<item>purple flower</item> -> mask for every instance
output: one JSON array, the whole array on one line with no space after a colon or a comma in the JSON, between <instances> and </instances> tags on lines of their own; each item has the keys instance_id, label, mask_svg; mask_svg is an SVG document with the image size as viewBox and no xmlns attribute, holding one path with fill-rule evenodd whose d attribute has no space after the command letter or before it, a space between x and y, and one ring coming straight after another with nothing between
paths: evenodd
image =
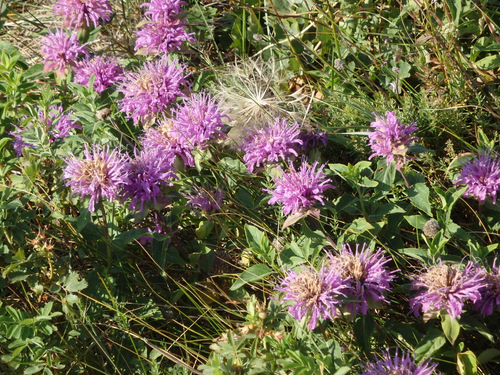
<instances>
[{"instance_id":1,"label":"purple flower","mask_svg":"<svg viewBox=\"0 0 500 375\"><path fill-rule=\"evenodd\" d=\"M183 99L183 103L174 110L175 121L173 119L171 134L182 142L191 144L201 148L205 148L209 140L220 138L225 136L225 127L223 124L223 118L226 117L221 111L219 105L206 93L192 94L189 99Z\"/></svg>"},{"instance_id":2,"label":"purple flower","mask_svg":"<svg viewBox=\"0 0 500 375\"><path fill-rule=\"evenodd\" d=\"M102 152L95 144L90 152L86 144L84 152L85 159L79 159L74 156L65 160L67 164L63 174L63 179L67 180L66 185L71 187L74 192L82 197L90 194L89 209L90 213L95 211L95 204L99 202L102 197L112 200L116 198L121 189L127 182L128 168L128 164L124 157L119 154L115 150L110 153L108 146L103 146Z\"/></svg>"},{"instance_id":3,"label":"purple flower","mask_svg":"<svg viewBox=\"0 0 500 375\"><path fill-rule=\"evenodd\" d=\"M384 265L391 260L383 256L383 251L380 247L374 254L364 243L360 248L357 243L354 253L348 244L344 244L339 255L328 254L330 261L330 267L336 271L340 276L347 288L345 291L348 299L353 299L354 301L348 302L342 306L346 310L351 313L353 318L358 314L364 315L368 312L369 308L379 308L382 302L388 302L385 297L385 293L391 289L389 282L394 279L394 271L388 271Z\"/></svg>"},{"instance_id":4,"label":"purple flower","mask_svg":"<svg viewBox=\"0 0 500 375\"><path fill-rule=\"evenodd\" d=\"M192 152L194 148L192 144L184 142L172 134L172 121L164 119L158 127L151 127L146 130L145 135L141 140L144 149L154 149L169 154L173 154L181 158L183 162L186 166L194 166L194 160Z\"/></svg>"},{"instance_id":5,"label":"purple flower","mask_svg":"<svg viewBox=\"0 0 500 375\"><path fill-rule=\"evenodd\" d=\"M478 271L484 278L484 286L480 289L481 298L473 304L474 309L480 311L484 317L492 315L495 308L500 308L500 266L496 265L498 258L495 258L491 272L487 272L484 268L479 268Z\"/></svg>"},{"instance_id":6,"label":"purple flower","mask_svg":"<svg viewBox=\"0 0 500 375\"><path fill-rule=\"evenodd\" d=\"M156 115L164 113L169 106L179 97L185 96L181 90L181 86L188 83L185 78L184 73L185 66L180 64L177 58L170 58L164 56L156 61L149 61L144 64L143 68L136 72L130 72L126 73L118 90L124 94L124 98L119 101L120 109L125 112L128 118L132 118L136 125L140 120L145 123L154 118Z\"/></svg>"},{"instance_id":7,"label":"purple flower","mask_svg":"<svg viewBox=\"0 0 500 375\"><path fill-rule=\"evenodd\" d=\"M370 159L376 156L382 156L387 158L387 165L394 160L396 161L396 167L399 168L407 161L407 153L409 146L416 138L409 135L417 130L416 122L411 123L410 125L406 126L399 122L394 113L388 111L385 118L375 115L377 120L370 124L375 130L369 134L369 143L374 153L368 158Z\"/></svg>"},{"instance_id":8,"label":"purple flower","mask_svg":"<svg viewBox=\"0 0 500 375\"><path fill-rule=\"evenodd\" d=\"M184 19L181 15L181 6L186 4L185 2L176 0L154 0L150 2L140 5L147 8L145 12L146 19L140 29L136 33L138 37L136 41L136 45L135 49L145 48L146 53L168 53L176 50L180 50L184 41L194 41L191 35L184 30L185 23Z\"/></svg>"},{"instance_id":9,"label":"purple flower","mask_svg":"<svg viewBox=\"0 0 500 375\"><path fill-rule=\"evenodd\" d=\"M318 272L312 268L304 268L298 273L292 270L288 271L285 278L281 280L281 284L276 290L286 293L282 301L292 301L296 303L290 306L288 310L293 317L298 320L305 318L309 321L308 328L312 331L316 326L317 322L320 318L325 319L334 319L339 305L339 296L344 296L345 287L337 272L332 269L322 265Z\"/></svg>"},{"instance_id":10,"label":"purple flower","mask_svg":"<svg viewBox=\"0 0 500 375\"><path fill-rule=\"evenodd\" d=\"M259 129L257 128L249 132L247 136L243 138L243 142L241 147L245 152L243 159L247 166L247 170L251 173L255 168L267 163L272 163L274 164L294 156L298 156L297 150L302 144L300 137L300 133L299 126L296 122L289 126L286 118L276 117L273 122L269 122L267 126Z\"/></svg>"},{"instance_id":11,"label":"purple flower","mask_svg":"<svg viewBox=\"0 0 500 375\"><path fill-rule=\"evenodd\" d=\"M308 129L301 132L299 137L302 142L302 149L306 151L311 150L317 147L321 144L326 147L328 139L328 133L324 131L317 129Z\"/></svg>"},{"instance_id":12,"label":"purple flower","mask_svg":"<svg viewBox=\"0 0 500 375\"><path fill-rule=\"evenodd\" d=\"M373 361L362 365L363 369L360 375L393 375L397 374L414 375L430 375L436 371L437 364L431 362L428 359L423 361L417 365L410 355L405 353L400 356L397 350L395 356L390 355L389 350L377 361Z\"/></svg>"},{"instance_id":13,"label":"purple flower","mask_svg":"<svg viewBox=\"0 0 500 375\"><path fill-rule=\"evenodd\" d=\"M102 56L98 56L91 59L87 59L80 62L75 68L75 73L74 82L85 86L89 88L90 77L95 76L93 88L98 94L100 94L115 83L122 78L123 68L119 66L116 57L106 58Z\"/></svg>"},{"instance_id":14,"label":"purple flower","mask_svg":"<svg viewBox=\"0 0 500 375\"><path fill-rule=\"evenodd\" d=\"M143 3L140 7L146 7L145 15L151 17L154 21L158 21L165 18L170 19L174 19L179 16L182 11L182 6L187 4L181 0L152 0L149 2Z\"/></svg>"},{"instance_id":15,"label":"purple flower","mask_svg":"<svg viewBox=\"0 0 500 375\"><path fill-rule=\"evenodd\" d=\"M217 212L221 210L222 201L225 195L222 189L218 188L214 190L209 190L202 188L194 187L196 193L185 195L190 200L186 203L194 207L198 207L203 211L208 213L213 212Z\"/></svg>"},{"instance_id":16,"label":"purple flower","mask_svg":"<svg viewBox=\"0 0 500 375\"><path fill-rule=\"evenodd\" d=\"M171 153L166 153L153 148L149 148L135 153L135 158L129 161L129 167L128 182L123 186L122 195L123 199L132 198L129 206L130 209L142 211L146 203L153 202L156 206L157 202L157 198L163 195L161 187L169 185L173 185L170 180L177 177L173 171L173 163L175 155Z\"/></svg>"},{"instance_id":17,"label":"purple flower","mask_svg":"<svg viewBox=\"0 0 500 375\"><path fill-rule=\"evenodd\" d=\"M500 189L500 158L497 156L492 156L491 152L486 151L482 151L471 160L468 160L463 164L460 176L455 179L453 182L468 185L465 194L474 196L481 202L485 202L487 197L491 197L494 205L496 202L497 194Z\"/></svg>"},{"instance_id":18,"label":"purple flower","mask_svg":"<svg viewBox=\"0 0 500 375\"><path fill-rule=\"evenodd\" d=\"M420 274L416 276L412 283L412 289L418 290L417 295L409 301L412 312L418 317L420 309L434 318L444 307L452 319L460 317L465 302L469 300L476 303L481 297L481 290L485 284L483 275L477 271L477 265L469 261L463 270L459 269L459 265L452 265L440 263L430 267Z\"/></svg>"},{"instance_id":19,"label":"purple flower","mask_svg":"<svg viewBox=\"0 0 500 375\"><path fill-rule=\"evenodd\" d=\"M14 131L10 131L9 134L10 135L14 138L13 141L13 147L18 157L22 157L22 150L26 147L35 147L34 145L26 142L24 142L23 135L23 134L27 130L20 127L14 125L15 130Z\"/></svg>"},{"instance_id":20,"label":"purple flower","mask_svg":"<svg viewBox=\"0 0 500 375\"><path fill-rule=\"evenodd\" d=\"M54 34L50 29L47 36L43 37L41 41L42 46L41 53L44 58L44 72L55 70L59 77L63 77L67 72L67 67L76 65L77 58L82 55L89 55L84 45L80 45L76 33L72 32L71 35L66 34L62 29L56 29Z\"/></svg>"},{"instance_id":21,"label":"purple flower","mask_svg":"<svg viewBox=\"0 0 500 375\"><path fill-rule=\"evenodd\" d=\"M63 16L63 28L75 29L83 26L90 27L91 23L95 28L100 24L110 21L110 19L112 12L111 6L108 0L58 0L53 8L55 14Z\"/></svg>"},{"instance_id":22,"label":"purple flower","mask_svg":"<svg viewBox=\"0 0 500 375\"><path fill-rule=\"evenodd\" d=\"M324 204L323 197L323 192L329 188L335 187L327 182L331 182L322 171L324 164L316 171L317 161L311 166L308 165L305 159L302 159L302 163L298 172L290 162L290 167L289 171L283 171L280 166L281 177L274 176L275 188L274 190L263 189L272 196L268 203L273 204L278 202L283 204L283 213L286 215L301 212L311 207L317 202Z\"/></svg>"}]
</instances>

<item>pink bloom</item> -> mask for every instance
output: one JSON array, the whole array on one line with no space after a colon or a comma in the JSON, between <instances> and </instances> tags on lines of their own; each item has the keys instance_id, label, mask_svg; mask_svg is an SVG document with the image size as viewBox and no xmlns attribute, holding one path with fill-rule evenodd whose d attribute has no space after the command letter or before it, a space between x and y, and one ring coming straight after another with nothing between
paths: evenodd
<instances>
[{"instance_id":1,"label":"pink bloom","mask_svg":"<svg viewBox=\"0 0 500 375\"><path fill-rule=\"evenodd\" d=\"M431 362L427 359L418 364L411 358L409 354L404 353L400 356L397 350L393 357L388 350L381 359L369 362L362 365L363 369L360 375L394 375L398 374L413 375L431 375L436 371L437 364Z\"/></svg>"},{"instance_id":2,"label":"pink bloom","mask_svg":"<svg viewBox=\"0 0 500 375\"><path fill-rule=\"evenodd\" d=\"M106 58L102 56L98 56L91 59L86 59L80 62L75 68L75 73L74 82L88 87L91 76L95 77L93 85L93 89L100 94L105 90L110 87L122 78L123 68L119 66L116 58L114 57Z\"/></svg>"},{"instance_id":3,"label":"pink bloom","mask_svg":"<svg viewBox=\"0 0 500 375\"><path fill-rule=\"evenodd\" d=\"M49 34L41 39L42 48L41 52L44 57L44 72L55 70L59 77L63 77L67 72L67 67L76 65L78 57L82 55L89 55L84 45L80 45L76 33L67 34L61 29L56 29L55 33L49 30Z\"/></svg>"},{"instance_id":4,"label":"pink bloom","mask_svg":"<svg viewBox=\"0 0 500 375\"><path fill-rule=\"evenodd\" d=\"M109 21L112 14L111 6L108 0L58 0L53 8L55 14L63 16L63 27L71 29L78 28L84 26L90 27L92 23L94 28L101 24Z\"/></svg>"},{"instance_id":5,"label":"pink bloom","mask_svg":"<svg viewBox=\"0 0 500 375\"><path fill-rule=\"evenodd\" d=\"M396 165L399 169L407 160L407 152L410 145L416 138L409 135L418 129L415 122L407 126L403 125L397 118L393 112L387 112L385 118L376 115L376 120L369 125L376 130L369 134L369 144L374 152L369 159L379 155L387 158L387 165L395 159Z\"/></svg>"}]
</instances>

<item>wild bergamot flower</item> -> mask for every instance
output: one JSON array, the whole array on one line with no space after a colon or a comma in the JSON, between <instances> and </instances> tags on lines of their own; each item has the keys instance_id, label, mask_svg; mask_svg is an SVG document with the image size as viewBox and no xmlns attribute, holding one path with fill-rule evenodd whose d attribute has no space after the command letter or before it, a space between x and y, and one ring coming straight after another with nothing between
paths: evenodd
<instances>
[{"instance_id":1,"label":"wild bergamot flower","mask_svg":"<svg viewBox=\"0 0 500 375\"><path fill-rule=\"evenodd\" d=\"M433 363L428 359L422 361L418 364L411 358L409 354L404 353L400 355L397 350L394 356L387 351L379 360L372 361L362 365L362 371L359 375L430 375L436 372L435 371L438 364Z\"/></svg>"},{"instance_id":2,"label":"wild bergamot flower","mask_svg":"<svg viewBox=\"0 0 500 375\"><path fill-rule=\"evenodd\" d=\"M92 24L94 28L103 23L110 21L112 13L112 9L108 0L58 0L53 8L55 14L63 16L63 27L70 29L75 29L83 26L90 27Z\"/></svg>"},{"instance_id":3,"label":"wild bergamot flower","mask_svg":"<svg viewBox=\"0 0 500 375\"><path fill-rule=\"evenodd\" d=\"M365 315L370 308L375 308L380 307L382 303L387 302L385 295L391 288L390 283L394 278L394 271L389 271L385 266L390 260L390 258L385 257L381 248L373 252L364 243L361 247L357 244L354 252L348 244L344 244L341 252L337 255L329 254L330 261L330 265L340 276L346 286L345 295L353 301L344 303L342 308L354 315L360 314Z\"/></svg>"},{"instance_id":4,"label":"wild bergamot flower","mask_svg":"<svg viewBox=\"0 0 500 375\"><path fill-rule=\"evenodd\" d=\"M316 161L311 167L304 158L298 172L291 163L288 171L284 171L281 167L278 168L281 174L280 178L274 175L275 189L263 189L271 195L268 204L282 203L283 207L283 212L285 215L303 212L318 202L324 205L323 196L323 192L329 188L335 188L329 183L330 181L322 171L324 165L317 169L318 162Z\"/></svg>"},{"instance_id":5,"label":"wild bergamot flower","mask_svg":"<svg viewBox=\"0 0 500 375\"><path fill-rule=\"evenodd\" d=\"M135 151L134 158L130 160L128 167L128 181L123 187L121 193L123 199L131 198L129 207L134 210L143 211L145 204L151 203L155 205L158 204L158 198L163 196L161 188L165 186L173 186L171 179L178 179L173 170L173 163L175 156L173 153L167 153L157 149L149 148L139 152Z\"/></svg>"},{"instance_id":6,"label":"wild bergamot flower","mask_svg":"<svg viewBox=\"0 0 500 375\"><path fill-rule=\"evenodd\" d=\"M376 156L386 157L387 165L394 160L396 161L396 167L399 168L407 161L407 154L410 144L417 139L410 134L418 129L414 122L407 126L403 125L397 118L394 113L388 111L385 118L376 115L376 120L369 125L375 130L369 133L369 143L374 153L368 158L370 159Z\"/></svg>"},{"instance_id":7,"label":"wild bergamot flower","mask_svg":"<svg viewBox=\"0 0 500 375\"><path fill-rule=\"evenodd\" d=\"M481 202L485 202L488 197L491 197L494 205L496 202L497 194L500 189L500 158L491 152L481 151L478 155L474 156L472 160L468 160L463 164L461 174L453 181L457 184L465 184L467 187L465 194L473 196Z\"/></svg>"},{"instance_id":8,"label":"wild bergamot flower","mask_svg":"<svg viewBox=\"0 0 500 375\"><path fill-rule=\"evenodd\" d=\"M89 87L90 77L94 76L93 88L99 95L105 90L110 87L122 78L123 68L119 66L116 57L109 57L97 56L91 59L87 59L80 61L74 69L75 73L74 82Z\"/></svg>"},{"instance_id":9,"label":"wild bergamot flower","mask_svg":"<svg viewBox=\"0 0 500 375\"><path fill-rule=\"evenodd\" d=\"M49 30L48 35L42 38L41 43L42 44L41 53L44 58L44 72L55 70L59 77L63 77L67 72L68 67L76 65L78 58L83 55L89 55L84 45L80 45L75 32L73 32L69 35L61 29L56 29L55 33Z\"/></svg>"},{"instance_id":10,"label":"wild bergamot flower","mask_svg":"<svg viewBox=\"0 0 500 375\"><path fill-rule=\"evenodd\" d=\"M345 286L337 272L329 267L322 265L318 272L312 268L304 268L298 273L292 270L288 271L285 278L281 280L281 284L276 290L286 293L282 301L292 301L295 303L288 308L291 315L296 319L300 321L304 318L309 322L308 327L311 331L315 328L319 319L332 319L336 316L337 309L340 304L339 297L344 295Z\"/></svg>"},{"instance_id":11,"label":"wild bergamot flower","mask_svg":"<svg viewBox=\"0 0 500 375\"><path fill-rule=\"evenodd\" d=\"M209 141L225 137L223 119L228 117L221 111L215 100L206 93L200 93L198 94L193 94L188 98L183 98L182 104L177 106L173 111L174 118L172 122L171 134L181 141L203 149L207 147Z\"/></svg>"},{"instance_id":12,"label":"wild bergamot flower","mask_svg":"<svg viewBox=\"0 0 500 375\"><path fill-rule=\"evenodd\" d=\"M135 72L126 72L118 90L124 94L124 98L119 101L119 106L121 110L125 112L127 117L133 119L134 124L138 124L141 120L144 124L156 116L163 114L177 98L185 96L182 91L182 86L188 84L184 72L185 66L179 63L178 58L171 58L164 56L157 60L145 62L143 68Z\"/></svg>"},{"instance_id":13,"label":"wild bergamot flower","mask_svg":"<svg viewBox=\"0 0 500 375\"><path fill-rule=\"evenodd\" d=\"M208 189L204 188L194 187L195 193L185 195L189 199L187 203L190 206L198 208L207 213L213 212L217 212L221 210L222 202L225 195L221 188L212 189Z\"/></svg>"},{"instance_id":14,"label":"wild bergamot flower","mask_svg":"<svg viewBox=\"0 0 500 375\"><path fill-rule=\"evenodd\" d=\"M243 159L247 166L247 171L251 173L255 168L269 163L276 164L289 158L298 156L297 151L303 143L300 137L300 132L298 123L289 124L286 118L277 117L266 126L262 128L256 128L252 131L249 131L247 136L243 138L241 146L245 153Z\"/></svg>"},{"instance_id":15,"label":"wild bergamot flower","mask_svg":"<svg viewBox=\"0 0 500 375\"><path fill-rule=\"evenodd\" d=\"M491 272L486 271L484 268L479 268L478 271L483 275L484 279L484 286L480 289L481 298L475 302L473 306L475 310L480 311L483 316L488 316L493 314L494 310L500 308L500 266L496 265L499 258L495 258Z\"/></svg>"},{"instance_id":16,"label":"wild bergamot flower","mask_svg":"<svg viewBox=\"0 0 500 375\"><path fill-rule=\"evenodd\" d=\"M420 310L425 313L435 316L444 308L453 320L461 315L465 302L470 300L474 303L481 298L481 289L485 286L484 275L477 271L477 265L472 262L468 262L462 270L458 264L450 265L441 262L437 264L427 268L421 273L415 277L412 283L412 289L418 290L417 295L410 300L410 304L411 310L416 316L420 315Z\"/></svg>"},{"instance_id":17,"label":"wild bergamot flower","mask_svg":"<svg viewBox=\"0 0 500 375\"><path fill-rule=\"evenodd\" d=\"M84 152L84 159L77 158L73 155L69 158L65 160L67 165L64 170L63 177L67 186L71 187L74 192L82 197L90 195L89 208L90 213L95 211L95 205L99 203L101 197L113 200L117 197L123 186L127 183L128 177L128 163L125 157L121 155L115 150L109 153L109 146L104 146L101 150L98 146L94 145L90 151L86 144Z\"/></svg>"}]
</instances>

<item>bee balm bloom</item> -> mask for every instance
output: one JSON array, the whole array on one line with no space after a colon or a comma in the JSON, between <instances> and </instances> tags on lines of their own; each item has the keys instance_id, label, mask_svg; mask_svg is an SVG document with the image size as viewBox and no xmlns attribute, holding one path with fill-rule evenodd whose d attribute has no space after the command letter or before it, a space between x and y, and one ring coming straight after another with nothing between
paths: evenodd
<instances>
[{"instance_id":1,"label":"bee balm bloom","mask_svg":"<svg viewBox=\"0 0 500 375\"><path fill-rule=\"evenodd\" d=\"M352 314L358 314L365 315L369 309L378 307L384 302L388 302L385 297L385 293L391 289L389 282L394 279L394 271L388 271L385 266L391 259L384 257L382 248L372 252L364 243L360 248L358 244L354 252L348 244L344 244L341 253L336 256L329 254L331 268L335 270L340 276L346 286L345 295L355 301L346 303L343 307Z\"/></svg>"},{"instance_id":2,"label":"bee balm bloom","mask_svg":"<svg viewBox=\"0 0 500 375\"><path fill-rule=\"evenodd\" d=\"M67 34L61 29L57 29L55 32L49 31L48 35L42 38L41 43L42 44L41 53L44 58L44 72L55 70L59 77L63 77L67 72L67 67L76 65L78 58L82 55L87 55L88 53L84 46L79 44L76 33Z\"/></svg>"},{"instance_id":3,"label":"bee balm bloom","mask_svg":"<svg viewBox=\"0 0 500 375\"><path fill-rule=\"evenodd\" d=\"M412 284L412 288L418 291L417 295L410 300L411 311L417 316L419 315L419 310L435 315L444 308L453 320L460 316L465 302L469 300L476 303L481 297L481 290L485 284L483 275L477 271L477 266L469 261L463 270L459 269L459 265L452 265L440 263L430 267L416 277Z\"/></svg>"},{"instance_id":4,"label":"bee balm bloom","mask_svg":"<svg viewBox=\"0 0 500 375\"><path fill-rule=\"evenodd\" d=\"M170 59L165 56L155 61L148 61L139 71L125 73L124 77L118 90L124 94L124 98L119 101L120 109L126 113L127 117L133 119L134 124L138 124L139 121L146 122L154 118L156 115L164 113L167 108L179 97L185 96L181 90L183 84L187 84L184 74L184 66L179 63L178 59L174 58Z\"/></svg>"},{"instance_id":5,"label":"bee balm bloom","mask_svg":"<svg viewBox=\"0 0 500 375\"><path fill-rule=\"evenodd\" d=\"M283 171L280 166L281 177L274 177L275 189L273 190L263 189L272 196L268 203L273 204L278 202L283 204L283 213L286 215L302 212L311 207L318 202L324 205L323 196L323 192L329 188L335 187L327 182L331 182L322 171L324 165L317 169L318 162L314 162L312 166L308 165L304 158L298 172L291 163L289 171Z\"/></svg>"},{"instance_id":6,"label":"bee balm bloom","mask_svg":"<svg viewBox=\"0 0 500 375\"><path fill-rule=\"evenodd\" d=\"M344 286L337 272L326 267L322 266L319 271L306 268L298 273L292 270L287 273L277 290L286 293L282 301L292 301L296 303L289 307L289 313L296 319L301 321L304 317L309 321L308 328L312 331L316 326L317 322L320 318L325 319L334 319L337 309L337 307L340 303L338 299L339 295L344 295Z\"/></svg>"},{"instance_id":7,"label":"bee balm bloom","mask_svg":"<svg viewBox=\"0 0 500 375\"><path fill-rule=\"evenodd\" d=\"M108 0L58 0L53 8L55 14L63 16L63 27L71 29L78 28L83 26L90 27L92 23L94 28L103 23L110 21L110 19L112 12L111 6Z\"/></svg>"},{"instance_id":8,"label":"bee balm bloom","mask_svg":"<svg viewBox=\"0 0 500 375\"><path fill-rule=\"evenodd\" d=\"M481 268L479 272L480 272L484 275L484 279L485 285L480 289L481 294L481 298L474 303L474 309L480 311L483 316L488 316L493 314L494 310L500 308L500 266L496 265L498 258L496 258L493 264L491 272L487 272L487 271Z\"/></svg>"},{"instance_id":9,"label":"bee balm bloom","mask_svg":"<svg viewBox=\"0 0 500 375\"><path fill-rule=\"evenodd\" d=\"M98 56L91 59L87 59L80 62L75 68L75 75L74 82L88 87L91 77L95 77L93 85L93 88L99 95L105 90L110 87L122 77L123 69L118 64L116 58L105 58L101 56Z\"/></svg>"},{"instance_id":10,"label":"bee balm bloom","mask_svg":"<svg viewBox=\"0 0 500 375\"><path fill-rule=\"evenodd\" d=\"M360 375L398 375L396 374L405 375L430 375L436 372L435 371L438 364L432 363L428 360L424 360L420 364L416 364L414 360L407 354L403 353L401 356L396 350L396 354L393 357L388 351L377 361L373 361L363 365L363 369Z\"/></svg>"},{"instance_id":11,"label":"bee balm bloom","mask_svg":"<svg viewBox=\"0 0 500 375\"><path fill-rule=\"evenodd\" d=\"M496 202L497 194L500 189L500 158L496 156L492 156L490 152L481 152L471 160L467 161L463 164L462 170L460 176L455 179L453 182L468 185L465 194L473 196L481 202L485 202L488 197L491 197L494 205Z\"/></svg>"},{"instance_id":12,"label":"bee balm bloom","mask_svg":"<svg viewBox=\"0 0 500 375\"><path fill-rule=\"evenodd\" d=\"M374 153L368 158L370 159L376 156L386 157L387 165L394 160L396 161L396 167L399 168L408 160L406 154L410 145L416 138L410 135L419 128L415 127L415 122L407 126L403 125L397 118L393 112L387 112L385 118L376 115L376 120L369 125L375 130L369 134L369 143Z\"/></svg>"},{"instance_id":13,"label":"bee balm bloom","mask_svg":"<svg viewBox=\"0 0 500 375\"><path fill-rule=\"evenodd\" d=\"M99 202L102 197L112 200L116 198L121 189L127 181L128 171L128 164L123 157L116 153L116 151L109 152L109 147L105 146L100 150L98 146L94 146L91 151L85 145L84 155L85 159L79 159L74 156L66 160L67 165L64 170L63 177L66 181L66 185L70 186L76 194L80 194L82 197L90 195L89 208L90 213L95 211L95 204Z\"/></svg>"}]
</instances>

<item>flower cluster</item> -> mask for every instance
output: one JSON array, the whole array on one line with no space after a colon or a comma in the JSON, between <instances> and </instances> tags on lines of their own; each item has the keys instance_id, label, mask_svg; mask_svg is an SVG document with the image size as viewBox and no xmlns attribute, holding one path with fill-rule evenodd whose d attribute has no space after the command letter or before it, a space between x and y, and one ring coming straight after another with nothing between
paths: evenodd
<instances>
[{"instance_id":1,"label":"flower cluster","mask_svg":"<svg viewBox=\"0 0 500 375\"><path fill-rule=\"evenodd\" d=\"M394 278L395 271L388 271L384 265L391 260L383 255L383 251L380 247L376 252L372 252L364 243L361 247L357 244L354 252L348 244L344 244L341 252L337 255L329 254L330 265L340 276L346 288L345 293L350 300L343 303L342 308L346 311L352 314L352 318L358 314L364 315L368 312L369 308L375 308L380 307L383 302L388 302L385 297L385 293L391 289L389 284Z\"/></svg>"},{"instance_id":2,"label":"flower cluster","mask_svg":"<svg viewBox=\"0 0 500 375\"><path fill-rule=\"evenodd\" d=\"M269 163L275 164L279 162L298 155L297 150L302 144L300 137L300 132L298 123L294 123L289 127L286 118L277 117L265 127L261 128L256 128L248 133L247 137L244 137L241 146L245 153L243 159L247 166L248 173L252 173L256 167Z\"/></svg>"},{"instance_id":3,"label":"flower cluster","mask_svg":"<svg viewBox=\"0 0 500 375\"><path fill-rule=\"evenodd\" d=\"M329 183L330 181L322 171L324 165L317 169L318 162L317 161L310 167L304 158L298 172L291 163L288 171L284 171L279 166L280 177L274 176L275 187L273 190L267 189L263 190L271 194L271 198L268 203L273 204L278 202L283 204L283 212L285 215L303 212L318 202L324 205L323 196L323 192L329 188L335 188Z\"/></svg>"},{"instance_id":4,"label":"flower cluster","mask_svg":"<svg viewBox=\"0 0 500 375\"><path fill-rule=\"evenodd\" d=\"M63 26L72 29L83 27L90 27L92 24L94 28L103 23L110 21L112 13L110 2L107 0L58 0L53 7L54 13L63 17Z\"/></svg>"},{"instance_id":5,"label":"flower cluster","mask_svg":"<svg viewBox=\"0 0 500 375\"><path fill-rule=\"evenodd\" d=\"M207 189L195 187L195 193L186 195L189 199L187 203L190 206L199 208L203 211L208 213L213 212L217 212L221 210L222 202L225 195L223 191L219 188L207 190Z\"/></svg>"},{"instance_id":6,"label":"flower cluster","mask_svg":"<svg viewBox=\"0 0 500 375\"><path fill-rule=\"evenodd\" d=\"M23 134L27 131L34 128L35 124L41 124L48 136L49 142L53 142L57 139L64 138L69 135L72 129L81 129L76 120L71 120L72 111L68 111L67 113L63 113L63 109L62 105L51 105L47 111L41 109L37 111L37 116L33 119L37 121L29 121L27 117L23 117L23 121L26 125L23 127L14 126L15 130L9 133L10 135L14 137L13 146L19 158L22 154L22 149L26 147L33 147L35 146L23 140Z\"/></svg>"},{"instance_id":7,"label":"flower cluster","mask_svg":"<svg viewBox=\"0 0 500 375\"><path fill-rule=\"evenodd\" d=\"M400 355L397 350L396 353L393 357L388 350L379 360L369 362L363 365L362 371L359 375L393 375L397 374L414 375L432 375L436 370L437 364L431 362L427 359L418 364L411 358L409 354L404 353Z\"/></svg>"},{"instance_id":8,"label":"flower cluster","mask_svg":"<svg viewBox=\"0 0 500 375\"><path fill-rule=\"evenodd\" d=\"M112 200L116 199L123 186L127 183L128 177L128 162L125 157L115 151L109 152L109 147L105 146L101 149L95 144L91 150L86 146L84 152L84 159L77 158L73 155L65 161L67 165L63 174L63 179L67 180L65 184L73 189L74 193L78 194L82 197L90 195L89 208L89 212L94 212L98 203L102 197Z\"/></svg>"},{"instance_id":9,"label":"flower cluster","mask_svg":"<svg viewBox=\"0 0 500 375\"><path fill-rule=\"evenodd\" d=\"M206 148L208 141L225 136L225 127L223 123L223 118L228 116L221 112L220 108L214 99L205 93L193 94L188 98L183 98L183 103L173 110L174 118L172 121L172 127L171 134L182 142L202 149Z\"/></svg>"},{"instance_id":10,"label":"flower cluster","mask_svg":"<svg viewBox=\"0 0 500 375\"><path fill-rule=\"evenodd\" d=\"M123 187L121 193L123 199L131 198L129 206L132 210L143 211L145 204L151 202L155 205L159 204L157 199L163 195L161 188L163 186L172 185L171 180L177 178L173 170L173 161L176 156L172 153L167 153L159 151L153 148L149 148L139 152L135 151L135 157L130 160L128 167L128 178L127 182Z\"/></svg>"},{"instance_id":11,"label":"flower cluster","mask_svg":"<svg viewBox=\"0 0 500 375\"><path fill-rule=\"evenodd\" d=\"M338 273L332 268L322 265L318 272L312 268L304 268L298 273L292 270L288 271L285 278L281 280L281 284L276 290L286 293L282 301L294 301L293 305L289 306L289 311L292 316L299 321L305 318L309 321L308 327L311 331L315 328L319 319L332 319L335 317L339 303L339 298L344 295L345 287Z\"/></svg>"},{"instance_id":12,"label":"flower cluster","mask_svg":"<svg viewBox=\"0 0 500 375\"><path fill-rule=\"evenodd\" d=\"M465 301L477 302L481 297L481 291L485 286L484 276L482 272L478 272L478 266L472 262L467 263L464 269L460 269L458 265L452 265L439 262L439 263L425 269L425 271L415 277L412 283L412 289L418 290L417 295L410 300L411 313L412 311L417 317L421 311L428 314L432 317L438 315L441 310L445 309L451 318L455 319L461 315Z\"/></svg>"},{"instance_id":13,"label":"flower cluster","mask_svg":"<svg viewBox=\"0 0 500 375\"><path fill-rule=\"evenodd\" d=\"M105 90L110 87L122 78L123 68L119 66L116 58L106 58L102 56L97 56L90 59L86 59L77 64L74 70L75 72L74 82L88 87L92 76L94 76L93 88L99 95Z\"/></svg>"},{"instance_id":14,"label":"flower cluster","mask_svg":"<svg viewBox=\"0 0 500 375\"><path fill-rule=\"evenodd\" d=\"M127 117L133 119L134 124L138 124L140 120L144 123L152 119L157 115L161 114L179 97L185 96L181 90L183 85L188 83L184 74L185 66L180 64L177 58L169 58L164 56L158 60L146 62L142 68L135 72L129 72L125 73L118 90L125 95L123 99L119 100L120 109L125 112Z\"/></svg>"},{"instance_id":15,"label":"flower cluster","mask_svg":"<svg viewBox=\"0 0 500 375\"><path fill-rule=\"evenodd\" d=\"M387 112L385 118L376 115L376 120L369 125L376 130L369 133L369 143L374 153L370 157L370 159L376 156L386 157L387 165L394 160L396 161L396 167L399 168L407 161L407 153L410 145L416 138L410 135L419 128L415 127L415 122L407 126L403 125L397 118L393 112Z\"/></svg>"},{"instance_id":16,"label":"flower cluster","mask_svg":"<svg viewBox=\"0 0 500 375\"><path fill-rule=\"evenodd\" d=\"M453 181L457 184L464 184L468 186L465 194L473 196L481 202L485 202L488 197L491 197L494 205L496 202L497 194L500 190L500 158L497 156L493 156L491 152L482 151L471 160L466 161L462 166L462 170L459 177L458 177Z\"/></svg>"},{"instance_id":17,"label":"flower cluster","mask_svg":"<svg viewBox=\"0 0 500 375\"><path fill-rule=\"evenodd\" d=\"M55 33L49 30L48 35L42 38L41 43L42 44L41 53L44 58L44 72L55 70L58 76L61 77L65 76L69 67L77 64L77 59L83 55L89 55L84 45L81 46L77 38L77 34L73 32L69 35L61 29L56 29Z\"/></svg>"},{"instance_id":18,"label":"flower cluster","mask_svg":"<svg viewBox=\"0 0 500 375\"><path fill-rule=\"evenodd\" d=\"M135 51L144 48L147 54L153 54L168 53L176 50L180 50L184 41L194 41L191 35L185 31L185 22L181 14L182 11L181 6L187 4L180 0L152 0L141 5L146 8L145 15L146 18L139 30L136 31L137 37Z\"/></svg>"}]
</instances>

